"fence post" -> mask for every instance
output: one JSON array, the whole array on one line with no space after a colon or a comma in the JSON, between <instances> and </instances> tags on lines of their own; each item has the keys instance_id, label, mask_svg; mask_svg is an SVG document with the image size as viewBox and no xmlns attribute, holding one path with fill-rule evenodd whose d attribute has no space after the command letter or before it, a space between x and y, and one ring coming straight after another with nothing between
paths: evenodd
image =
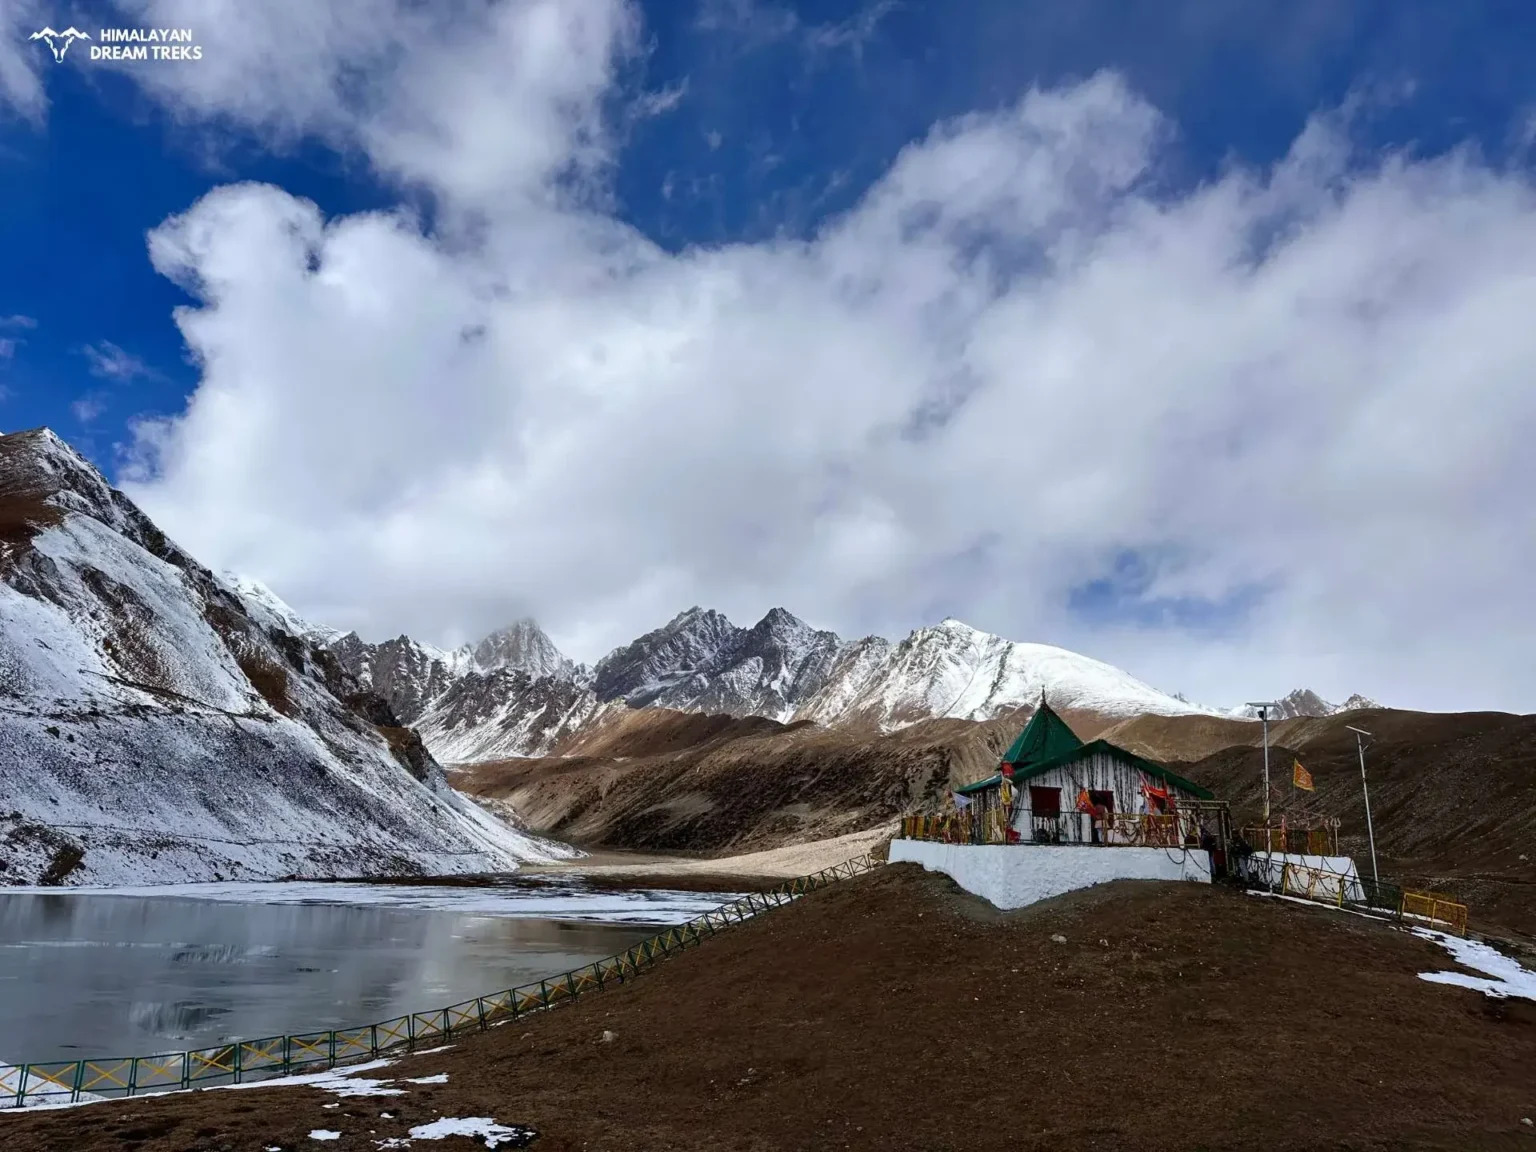
<instances>
[{"instance_id":1,"label":"fence post","mask_svg":"<svg viewBox=\"0 0 1536 1152\"><path fill-rule=\"evenodd\" d=\"M76 1060L76 1068L71 1093L71 1102L78 1102L84 1077L86 1061L82 1060Z\"/></svg>"},{"instance_id":2,"label":"fence post","mask_svg":"<svg viewBox=\"0 0 1536 1152\"><path fill-rule=\"evenodd\" d=\"M235 1083L242 1083L243 1062L242 1055L244 1046L243 1042L237 1041L234 1046L234 1077Z\"/></svg>"}]
</instances>

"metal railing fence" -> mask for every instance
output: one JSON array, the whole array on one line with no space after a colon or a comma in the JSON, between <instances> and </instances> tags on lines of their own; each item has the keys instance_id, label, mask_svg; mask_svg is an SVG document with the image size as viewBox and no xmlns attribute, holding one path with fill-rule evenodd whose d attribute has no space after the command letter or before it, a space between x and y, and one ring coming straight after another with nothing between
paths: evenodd
<instances>
[{"instance_id":1,"label":"metal railing fence","mask_svg":"<svg viewBox=\"0 0 1536 1152\"><path fill-rule=\"evenodd\" d=\"M1277 877L1272 865L1266 865L1264 853L1254 853L1240 868L1241 876L1251 887L1276 889L1280 894L1298 897L1325 904L1399 918L1418 919L1460 935L1467 933L1468 907L1442 894L1407 890L1393 884L1372 880L1356 874L1346 874L1327 868L1281 861Z\"/></svg>"},{"instance_id":2,"label":"metal railing fence","mask_svg":"<svg viewBox=\"0 0 1536 1152\"><path fill-rule=\"evenodd\" d=\"M1324 856L1338 856L1338 827L1335 821L1327 825L1312 828L1248 827L1241 830L1241 836L1256 853L1269 852Z\"/></svg>"},{"instance_id":3,"label":"metal railing fence","mask_svg":"<svg viewBox=\"0 0 1536 1152\"><path fill-rule=\"evenodd\" d=\"M570 1001L585 993L624 981L665 957L697 944L730 925L744 921L837 880L849 878L880 865L868 854L719 906L683 924L669 927L619 954L566 973L429 1012L413 1013L369 1025L247 1040L163 1055L39 1062L0 1067L0 1108L78 1101L84 1097L118 1097L272 1079L415 1050L418 1046L440 1043Z\"/></svg>"},{"instance_id":4,"label":"metal railing fence","mask_svg":"<svg viewBox=\"0 0 1536 1152\"><path fill-rule=\"evenodd\" d=\"M1403 916L1429 920L1432 924L1441 925L1458 935L1464 936L1467 930L1468 910L1466 905L1455 901L1442 894L1430 892L1403 891L1399 910Z\"/></svg>"}]
</instances>

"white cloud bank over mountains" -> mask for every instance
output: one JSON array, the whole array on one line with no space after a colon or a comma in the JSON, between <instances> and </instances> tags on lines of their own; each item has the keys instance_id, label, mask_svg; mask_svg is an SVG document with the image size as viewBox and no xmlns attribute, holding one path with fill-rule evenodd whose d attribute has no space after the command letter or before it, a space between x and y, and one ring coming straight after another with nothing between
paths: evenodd
<instances>
[{"instance_id":1,"label":"white cloud bank over mountains","mask_svg":"<svg viewBox=\"0 0 1536 1152\"><path fill-rule=\"evenodd\" d=\"M1298 683L1428 708L1536 708L1536 596L1536 385L1536 198L1527 173L1492 169L1470 151L1432 158L1359 155L1346 113L1321 113L1273 170L1233 169L1194 189L1163 179L1178 130L1114 75L1024 96L1012 106L934 125L851 210L810 238L665 252L617 219L603 189L620 147L604 126L642 31L632 8L607 1L455 5L456 21L405 0L338 5L148 0L145 23L195 23L210 67L133 73L175 116L289 142L307 133L354 152L434 211L336 217L273 186L222 186L151 233L150 258L199 300L176 318L204 376L184 416L140 429L132 498L205 562L258 574L310 617L375 636L400 632L450 645L531 612L572 656L589 659L697 602L749 619L780 603L820 627L894 634L951 614L990 632L1082 650L1198 700L1284 691ZM1068 611L1071 594L1130 554L1146 569L1128 623ZM1161 605L1210 603L1219 628L1157 622Z\"/></svg>"}]
</instances>

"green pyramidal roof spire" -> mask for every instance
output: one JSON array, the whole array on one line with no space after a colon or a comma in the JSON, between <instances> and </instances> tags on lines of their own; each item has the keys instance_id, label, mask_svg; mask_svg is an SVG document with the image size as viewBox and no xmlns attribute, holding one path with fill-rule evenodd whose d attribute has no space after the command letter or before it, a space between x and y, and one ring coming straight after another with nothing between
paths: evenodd
<instances>
[{"instance_id":1,"label":"green pyramidal roof spire","mask_svg":"<svg viewBox=\"0 0 1536 1152\"><path fill-rule=\"evenodd\" d=\"M1002 762L1013 766L1016 773L1035 764L1068 754L1083 746L1082 742L1059 716L1047 705L1043 688L1040 705L1028 723L1002 757Z\"/></svg>"}]
</instances>

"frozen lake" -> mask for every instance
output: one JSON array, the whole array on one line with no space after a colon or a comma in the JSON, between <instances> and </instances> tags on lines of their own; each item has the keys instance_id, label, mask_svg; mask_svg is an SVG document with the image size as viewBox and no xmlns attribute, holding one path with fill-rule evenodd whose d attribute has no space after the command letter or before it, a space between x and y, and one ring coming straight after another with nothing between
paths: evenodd
<instances>
[{"instance_id":1,"label":"frozen lake","mask_svg":"<svg viewBox=\"0 0 1536 1152\"><path fill-rule=\"evenodd\" d=\"M152 1054L295 1032L354 1026L454 1003L560 973L622 951L667 924L678 923L731 898L730 894L590 890L576 882L527 881L509 887L475 888L305 883L204 885L114 890L0 889L0 1063Z\"/></svg>"}]
</instances>

